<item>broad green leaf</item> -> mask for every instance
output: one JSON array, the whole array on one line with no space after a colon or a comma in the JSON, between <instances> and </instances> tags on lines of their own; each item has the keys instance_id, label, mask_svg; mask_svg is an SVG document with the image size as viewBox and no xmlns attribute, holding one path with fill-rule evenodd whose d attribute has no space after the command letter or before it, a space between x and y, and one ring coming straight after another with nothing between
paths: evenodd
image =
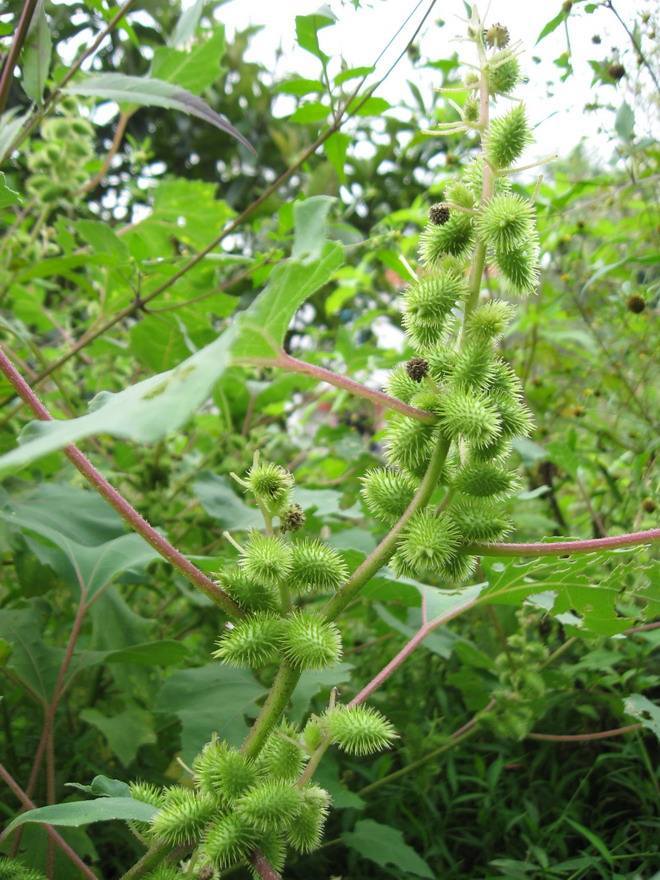
<instances>
[{"instance_id":1,"label":"broad green leaf","mask_svg":"<svg viewBox=\"0 0 660 880\"><path fill-rule=\"evenodd\" d=\"M130 76L118 73L104 73L85 77L66 87L65 92L78 95L98 98L107 101L144 106L157 106L182 112L197 117L230 135L251 151L252 146L229 121L211 108L200 98L178 85L147 77Z\"/></svg>"},{"instance_id":2,"label":"broad green leaf","mask_svg":"<svg viewBox=\"0 0 660 880\"><path fill-rule=\"evenodd\" d=\"M328 9L322 12L303 16L295 16L297 42L303 50L304 49L317 57L325 64L330 58L320 48L318 38L318 31L333 25L336 19L331 11Z\"/></svg>"},{"instance_id":3,"label":"broad green leaf","mask_svg":"<svg viewBox=\"0 0 660 880\"><path fill-rule=\"evenodd\" d=\"M315 80L300 78L294 78L279 83L275 88L276 92L298 96L303 96L312 93L322 92L325 91L325 85L319 80Z\"/></svg>"},{"instance_id":4,"label":"broad green leaf","mask_svg":"<svg viewBox=\"0 0 660 880\"><path fill-rule=\"evenodd\" d=\"M21 515L21 509L18 505L15 511L0 511L0 516L15 530L21 531L32 550L42 562L49 565L67 582L84 593L88 602L114 579L120 573L129 569L141 568L160 556L139 534L127 534L95 546L85 546L73 540L60 530L43 524L37 517L32 516L29 509ZM31 539L31 533L35 533L47 542Z\"/></svg>"},{"instance_id":5,"label":"broad green leaf","mask_svg":"<svg viewBox=\"0 0 660 880\"><path fill-rule=\"evenodd\" d=\"M301 124L309 124L321 122L326 119L331 110L329 106L319 102L307 102L298 108L289 118L290 122Z\"/></svg>"},{"instance_id":6,"label":"broad green leaf","mask_svg":"<svg viewBox=\"0 0 660 880\"><path fill-rule=\"evenodd\" d=\"M624 142L631 143L633 138L635 118L633 110L625 100L621 105L616 115L615 124L615 130Z\"/></svg>"},{"instance_id":7,"label":"broad green leaf","mask_svg":"<svg viewBox=\"0 0 660 880\"><path fill-rule=\"evenodd\" d=\"M358 98L354 99L348 109L349 114L354 114L358 116L371 116L380 115L391 107L390 103L385 98L374 96L366 99Z\"/></svg>"},{"instance_id":8,"label":"broad green leaf","mask_svg":"<svg viewBox=\"0 0 660 880\"><path fill-rule=\"evenodd\" d=\"M353 809L362 810L366 805L365 801L355 793L346 787L340 776L340 767L337 761L336 755L329 751L324 756L314 775L314 782L328 791L331 796L333 809Z\"/></svg>"},{"instance_id":9,"label":"broad green leaf","mask_svg":"<svg viewBox=\"0 0 660 880\"><path fill-rule=\"evenodd\" d=\"M341 72L334 77L334 81L336 85L340 85L352 79L365 77L372 73L376 69L372 66L364 66L358 67L350 68Z\"/></svg>"},{"instance_id":10,"label":"broad green leaf","mask_svg":"<svg viewBox=\"0 0 660 880\"><path fill-rule=\"evenodd\" d=\"M653 732L660 741L660 706L653 703L646 697L640 694L632 694L624 700L624 710L626 714L631 715L637 719L647 729Z\"/></svg>"},{"instance_id":11,"label":"broad green leaf","mask_svg":"<svg viewBox=\"0 0 660 880\"><path fill-rule=\"evenodd\" d=\"M188 650L184 644L171 639L161 640L132 645L104 654L104 663L121 663L145 666L169 666L179 664L188 657Z\"/></svg>"},{"instance_id":12,"label":"broad green leaf","mask_svg":"<svg viewBox=\"0 0 660 880\"><path fill-rule=\"evenodd\" d=\"M28 32L22 55L22 87L29 98L37 104L41 104L43 100L43 93L49 70L52 50L52 41L48 23L46 17L44 0L38 0Z\"/></svg>"},{"instance_id":13,"label":"broad green leaf","mask_svg":"<svg viewBox=\"0 0 660 880\"><path fill-rule=\"evenodd\" d=\"M81 219L75 223L75 228L83 240L90 245L93 251L97 253L107 253L114 257L118 263L127 263L129 259L129 251L127 245L116 234L108 224L94 220Z\"/></svg>"},{"instance_id":14,"label":"broad green leaf","mask_svg":"<svg viewBox=\"0 0 660 880\"><path fill-rule=\"evenodd\" d=\"M98 729L106 740L111 750L120 760L124 766L128 766L135 758L141 745L155 743L156 739L153 723L153 719L150 713L136 705L132 705L121 712L108 716L93 708L86 708L79 712L79 718Z\"/></svg>"},{"instance_id":15,"label":"broad green leaf","mask_svg":"<svg viewBox=\"0 0 660 880\"><path fill-rule=\"evenodd\" d=\"M180 428L187 420L192 412L207 399L215 382L230 363L230 349L236 335L235 325L210 345L204 348L172 370L158 374L129 387L117 394L101 393L93 400L88 414L72 420L30 423L21 438L21 446L0 460L0 468L19 466L89 436L105 433L145 443L154 442L169 432Z\"/></svg>"},{"instance_id":16,"label":"broad green leaf","mask_svg":"<svg viewBox=\"0 0 660 880\"><path fill-rule=\"evenodd\" d=\"M335 132L326 141L324 145L325 154L335 170L340 183L344 183L346 179L345 168L346 153L351 140L349 136L341 132ZM351 291L352 297L356 291Z\"/></svg>"},{"instance_id":17,"label":"broad green leaf","mask_svg":"<svg viewBox=\"0 0 660 880\"><path fill-rule=\"evenodd\" d=\"M16 828L27 823L43 823L52 825L77 827L101 821L107 821L116 819L149 822L157 810L153 806L131 798L117 797L105 797L94 800L72 802L42 807L19 814L4 830L0 839L4 838Z\"/></svg>"},{"instance_id":18,"label":"broad green leaf","mask_svg":"<svg viewBox=\"0 0 660 880\"><path fill-rule=\"evenodd\" d=\"M536 41L536 46L540 42L547 36L559 27L562 22L566 20L568 13L562 9L557 15L545 24L540 33Z\"/></svg>"},{"instance_id":19,"label":"broad green leaf","mask_svg":"<svg viewBox=\"0 0 660 880\"><path fill-rule=\"evenodd\" d=\"M206 512L215 519L225 528L237 531L263 527L263 517L258 509L247 505L237 494L233 487L233 482L227 477L220 477L209 471L202 471L193 484L193 490L201 502Z\"/></svg>"},{"instance_id":20,"label":"broad green leaf","mask_svg":"<svg viewBox=\"0 0 660 880\"><path fill-rule=\"evenodd\" d=\"M433 880L434 875L429 866L405 841L401 832L396 828L367 819L356 822L353 832L344 832L341 837L345 844L364 858L368 859L383 868L392 866L401 872Z\"/></svg>"},{"instance_id":21,"label":"broad green leaf","mask_svg":"<svg viewBox=\"0 0 660 880\"><path fill-rule=\"evenodd\" d=\"M134 354L138 361L150 370L161 372L174 367L191 354L184 334L185 328L177 314L162 314L146 321L140 321L130 330L130 349Z\"/></svg>"},{"instance_id":22,"label":"broad green leaf","mask_svg":"<svg viewBox=\"0 0 660 880\"><path fill-rule=\"evenodd\" d=\"M181 722L182 759L187 762L191 762L200 749L208 742L214 732L234 745L239 745L249 730L244 715L255 715L257 710L256 703L267 690L247 670L233 669L217 662L205 666L176 672L168 678L157 695L155 707L156 711L177 716Z\"/></svg>"},{"instance_id":23,"label":"broad green leaf","mask_svg":"<svg viewBox=\"0 0 660 880\"><path fill-rule=\"evenodd\" d=\"M22 434L20 447L0 458L0 472L20 467L66 445L96 434L108 434L145 443L153 442L182 426L190 416L209 396L215 383L231 364L255 363L277 357L290 321L306 299L328 282L342 262L343 252L340 245L326 241L324 234L327 215L332 200L325 196L317 196L296 204L294 210L296 220L292 257L273 269L268 285L247 310L239 314L231 327L210 344L201 349L174 369L151 377L116 394L105 392L94 397L87 415L74 419L30 423Z\"/></svg>"},{"instance_id":24,"label":"broad green leaf","mask_svg":"<svg viewBox=\"0 0 660 880\"><path fill-rule=\"evenodd\" d=\"M201 16L203 12L206 0L196 0L190 7L183 11L178 20L173 33L168 40L168 45L174 48L179 48L183 46L193 38L198 27Z\"/></svg>"},{"instance_id":25,"label":"broad green leaf","mask_svg":"<svg viewBox=\"0 0 660 880\"><path fill-rule=\"evenodd\" d=\"M11 507L15 512L45 526L56 529L64 535L81 544L89 546L96 546L126 534L126 525L113 508L96 492L90 489L84 489L66 484L52 482L39 484L27 491L10 498ZM61 516L64 509L67 513L66 517Z\"/></svg>"},{"instance_id":26,"label":"broad green leaf","mask_svg":"<svg viewBox=\"0 0 660 880\"><path fill-rule=\"evenodd\" d=\"M0 210L10 205L18 204L20 202L20 198L19 194L10 188L6 183L5 174L0 172Z\"/></svg>"},{"instance_id":27,"label":"broad green leaf","mask_svg":"<svg viewBox=\"0 0 660 880\"><path fill-rule=\"evenodd\" d=\"M43 640L42 633L45 623L45 609L34 600L26 607L18 609L0 608L0 636L10 647L10 653L3 666L11 672L14 679L22 684L35 700L46 704L51 698L64 654L63 648L48 645Z\"/></svg>"},{"instance_id":28,"label":"broad green leaf","mask_svg":"<svg viewBox=\"0 0 660 880\"><path fill-rule=\"evenodd\" d=\"M218 79L221 73L221 63L225 50L225 33L223 25L218 25L211 31L203 34L204 40L196 44L185 52L175 48L159 46L155 48L149 76L154 79L160 80L178 85L195 95L201 94Z\"/></svg>"}]
</instances>

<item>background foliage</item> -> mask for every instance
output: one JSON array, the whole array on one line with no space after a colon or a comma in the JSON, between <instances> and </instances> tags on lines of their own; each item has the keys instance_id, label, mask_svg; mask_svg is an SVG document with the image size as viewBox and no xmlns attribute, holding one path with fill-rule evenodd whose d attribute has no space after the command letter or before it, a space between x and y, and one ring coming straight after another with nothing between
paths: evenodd
<instances>
[{"instance_id":1,"label":"background foliage","mask_svg":"<svg viewBox=\"0 0 660 880\"><path fill-rule=\"evenodd\" d=\"M370 68L343 70L318 47L333 19L324 13L292 20L299 44L318 59L318 79L273 79L267 65L245 60L253 29L226 36L220 3L196 3L181 19L178 5L150 0L146 17L129 14L96 54L95 70L164 79L201 96L254 146L254 154L200 119L159 107L122 104L122 115L93 125L98 97L71 93L4 167L0 185L0 330L3 346L59 419L84 415L89 400L173 368L214 340L269 282L285 299L312 265L320 281L286 333L286 351L377 385L400 361L400 293L409 277L402 253L412 264L429 205L470 157L475 141L428 138L420 132L454 115L444 98L414 85L394 110L377 94L348 104L350 118L260 203L261 197L330 123ZM648 878L658 866L657 711L638 701L657 693L658 628L631 633L644 598L649 622L659 610L647 548L628 553L549 565L488 562L478 576L489 587L521 585L515 603L486 605L434 633L373 699L401 734L396 748L371 762L326 755L318 779L333 795L335 808L323 849L290 865L288 876L491 878ZM163 782L185 779L183 767L215 730L239 744L270 680L208 662L223 616L121 521L57 452L7 478L0 496L0 642L2 762L25 788L47 715L53 709L55 757L32 794L37 804L81 797L68 783L89 783L95 776ZM657 144L638 134L640 117L656 111L652 92L654 19L639 12L614 55L594 41L594 101L611 105L611 161L592 168L580 148L552 164L538 188L544 279L503 342L503 352L522 378L538 430L515 449L526 485L515 500L516 541L563 535L593 537L653 527L656 521L654 372L657 368ZM151 446L130 441L156 430L151 415L119 407L85 447L100 471L205 571L214 572L235 555L221 532L258 526L260 519L227 475L248 468L255 451L294 470L309 535L321 533L353 563L374 546L378 533L359 501L359 476L380 460L383 413L301 375L228 365L204 406ZM330 672L305 673L293 699L292 717L322 709L334 684L348 700L399 648L421 622L419 591L384 576L376 578L343 620L345 660ZM56 50L102 26L112 13L102 2L45 5L49 37L36 34L9 96L9 111L19 115L65 72ZM139 856L140 846L123 824L61 831L105 880L117 877ZM609 3L576 3L559 6L544 31L570 24L595 31ZM0 450L9 451L28 416L3 381ZM575 743L530 739L528 733L583 734L630 725L641 715L646 726L626 736ZM438 86L458 82L456 58L421 56L414 43L407 50L420 69L434 69ZM20 843L28 862L43 869L47 842L42 827L27 825ZM519 607L522 593L544 593L559 584L567 598L551 617L540 602ZM246 218L180 279L177 272L247 208ZM57 680L81 597L86 608L64 680ZM496 696L502 704L455 743L447 739ZM55 876L67 880L78 872L58 853ZM574 76L569 52L557 59L557 78ZM162 416L172 426L189 404L181 400ZM290 116L275 112L283 94L296 100ZM0 807L10 820L17 806L5 789ZM0 35L11 35L14 16L0 17ZM11 116L0 131L3 152L10 143ZM581 590L600 582L597 602Z\"/></svg>"}]
</instances>

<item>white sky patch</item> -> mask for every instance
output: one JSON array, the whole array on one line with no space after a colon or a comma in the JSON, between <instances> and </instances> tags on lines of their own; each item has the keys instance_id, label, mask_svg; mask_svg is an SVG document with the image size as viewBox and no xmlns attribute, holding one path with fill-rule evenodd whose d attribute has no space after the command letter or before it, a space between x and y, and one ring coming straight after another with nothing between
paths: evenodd
<instances>
[{"instance_id":1,"label":"white sky patch","mask_svg":"<svg viewBox=\"0 0 660 880\"><path fill-rule=\"evenodd\" d=\"M564 84L559 81L561 70L552 62L566 50L566 34L563 25L535 47L540 30L561 8L560 0L491 0L487 21L504 23L509 29L513 40L522 40L526 50L520 62L529 81L517 94L529 105L539 156L556 152L563 157L584 138L587 156L594 161L607 161L612 152L607 135L600 134L599 127L610 133L614 117L609 111L585 112L584 106L595 98L589 59L602 59L612 54L614 47L629 49L628 38L612 13L602 9L588 15L576 5L568 23L574 73ZM312 0L280 0L274 4L258 0L233 0L217 10L217 18L225 24L230 40L236 31L253 25L264 26L252 38L245 60L259 62L272 70L277 79L296 74L308 78L320 78L320 65L317 59L297 46L295 35L295 16L317 12L321 4ZM373 0L356 11L349 0L335 0L328 5L339 19L335 25L319 32L320 47L331 57L330 76L339 71L338 57L343 56L349 67L370 65L417 4L412 0ZM436 60L451 57L454 53L471 62L472 47L458 39L465 31L463 0L437 2L417 41L423 56ZM427 101L440 76L431 69L416 69L406 55L376 93L393 103L413 100L407 81L414 81ZM378 66L376 74L384 72L406 45L428 5L423 2ZM618 11L631 26L636 12L653 11L651 0L618 0ZM598 89L600 99L618 109L631 82L627 77L622 85ZM626 66L633 79L636 74L631 57ZM592 44L592 35L599 34L601 45ZM436 26L437 19L445 19L444 27ZM542 60L537 64L531 58L536 55ZM479 5L483 15L486 4ZM183 0L187 7L193 0Z\"/></svg>"}]
</instances>

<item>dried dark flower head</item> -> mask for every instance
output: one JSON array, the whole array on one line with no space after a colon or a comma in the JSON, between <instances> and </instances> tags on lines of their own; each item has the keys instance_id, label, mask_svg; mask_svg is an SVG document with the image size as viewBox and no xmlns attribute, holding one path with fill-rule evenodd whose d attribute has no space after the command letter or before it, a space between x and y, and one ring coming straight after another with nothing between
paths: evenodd
<instances>
[{"instance_id":1,"label":"dried dark flower head","mask_svg":"<svg viewBox=\"0 0 660 880\"><path fill-rule=\"evenodd\" d=\"M643 297L638 294L634 294L628 298L627 302L627 306L628 310L634 313L638 314L644 311L646 307L646 303Z\"/></svg>"},{"instance_id":2,"label":"dried dark flower head","mask_svg":"<svg viewBox=\"0 0 660 880\"><path fill-rule=\"evenodd\" d=\"M450 211L448 205L441 203L433 204L429 211L429 219L432 224L437 225L444 225L450 218Z\"/></svg>"},{"instance_id":3,"label":"dried dark flower head","mask_svg":"<svg viewBox=\"0 0 660 880\"><path fill-rule=\"evenodd\" d=\"M292 504L280 515L280 527L283 532L287 532L299 530L304 524L306 518L303 510L299 504Z\"/></svg>"},{"instance_id":4,"label":"dried dark flower head","mask_svg":"<svg viewBox=\"0 0 660 880\"><path fill-rule=\"evenodd\" d=\"M622 79L626 72L624 66L620 63L612 63L608 68L607 72L609 77L613 80L617 82Z\"/></svg>"},{"instance_id":5,"label":"dried dark flower head","mask_svg":"<svg viewBox=\"0 0 660 880\"><path fill-rule=\"evenodd\" d=\"M406 370L411 379L416 382L421 382L423 378L427 375L429 366L428 362L424 358L418 357L412 357L406 364Z\"/></svg>"},{"instance_id":6,"label":"dried dark flower head","mask_svg":"<svg viewBox=\"0 0 660 880\"><path fill-rule=\"evenodd\" d=\"M656 509L656 505L653 499L649 498L645 498L642 503L642 506L645 512L649 513L653 513Z\"/></svg>"}]
</instances>

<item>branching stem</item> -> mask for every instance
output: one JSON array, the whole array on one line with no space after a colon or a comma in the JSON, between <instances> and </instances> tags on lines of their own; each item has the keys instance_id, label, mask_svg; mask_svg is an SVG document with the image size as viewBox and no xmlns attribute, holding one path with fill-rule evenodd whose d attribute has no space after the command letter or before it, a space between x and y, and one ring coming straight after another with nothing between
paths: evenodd
<instances>
[{"instance_id":1,"label":"branching stem","mask_svg":"<svg viewBox=\"0 0 660 880\"><path fill-rule=\"evenodd\" d=\"M438 418L431 413L405 403L381 391L370 388L348 377L336 373L326 368L304 362L287 354L283 350L270 364L285 370L311 376L321 381L343 389L354 395L370 400L375 404L401 413L424 423L433 424Z\"/></svg>"},{"instance_id":2,"label":"branching stem","mask_svg":"<svg viewBox=\"0 0 660 880\"><path fill-rule=\"evenodd\" d=\"M244 613L223 590L203 572L192 563L159 532L144 519L141 515L102 475L76 446L70 444L64 448L64 453L74 465L130 526L137 532L159 553L224 611L232 617L241 617ZM48 410L16 369L4 352L0 348L0 368L21 398L25 401L38 419L47 421L53 419Z\"/></svg>"}]
</instances>

